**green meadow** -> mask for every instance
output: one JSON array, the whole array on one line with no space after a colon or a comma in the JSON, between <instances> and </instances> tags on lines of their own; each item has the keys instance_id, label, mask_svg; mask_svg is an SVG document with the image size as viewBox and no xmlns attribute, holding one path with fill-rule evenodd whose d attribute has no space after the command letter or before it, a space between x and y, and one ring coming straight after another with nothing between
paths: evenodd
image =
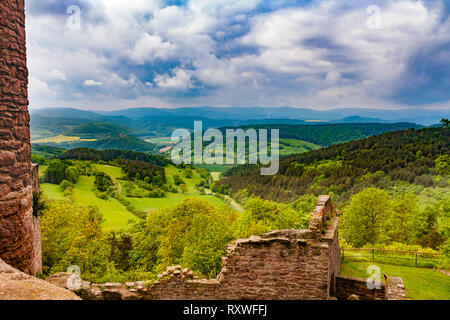
<instances>
[{"instance_id":1,"label":"green meadow","mask_svg":"<svg viewBox=\"0 0 450 320\"><path fill-rule=\"evenodd\" d=\"M188 198L195 197L203 198L215 205L223 205L224 201L212 195L201 195L196 186L202 179L199 173L194 169L192 170L193 174L191 179L185 178L185 169L179 169L174 166L170 165L165 168L168 184L173 184L173 176L178 175L183 179L187 187L187 193L171 193L167 192L165 198L144 198L126 197L124 194L124 188L125 184L130 183L122 179L122 169L118 167L108 165L92 164L96 169L109 175L121 186L121 193L137 210L147 212L176 204ZM104 220L103 226L105 230L125 228L131 221L139 219L117 200L113 198L106 200L98 198L93 191L95 177L80 176L78 182L74 185L71 199L75 204L96 206L103 215ZM45 196L50 200L61 200L68 199L60 189L59 185L45 183L41 183L41 188ZM40 176L42 177L47 167L43 166L40 169Z\"/></svg>"},{"instance_id":2,"label":"green meadow","mask_svg":"<svg viewBox=\"0 0 450 320\"><path fill-rule=\"evenodd\" d=\"M441 272L432 269L404 266L385 264L383 264L376 262L344 261L341 266L340 275L364 278L368 277L366 270L371 265L376 265L380 267L381 273L385 273L390 276L397 277L402 277L407 292L406 299L413 300L450 300L450 277Z\"/></svg>"}]
</instances>

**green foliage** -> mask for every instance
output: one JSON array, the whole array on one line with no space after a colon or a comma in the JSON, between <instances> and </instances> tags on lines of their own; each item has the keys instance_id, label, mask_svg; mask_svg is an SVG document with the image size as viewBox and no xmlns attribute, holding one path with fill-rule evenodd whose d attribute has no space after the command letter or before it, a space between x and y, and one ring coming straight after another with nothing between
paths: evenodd
<instances>
[{"instance_id":1,"label":"green foliage","mask_svg":"<svg viewBox=\"0 0 450 320\"><path fill-rule=\"evenodd\" d=\"M303 194L312 194L316 195L333 193L337 194L336 202L345 202L353 195L368 187L376 187L384 189L392 188L398 182L414 183L426 186L433 186L437 184L435 167L438 165L440 171L445 170L448 158L444 156L450 154L450 137L448 129L440 128L427 128L419 130L409 130L386 133L366 139L333 146L293 156L289 156L281 159L279 173L274 176L261 176L260 171L250 167L241 166L231 169L229 173L233 175L216 182L216 189L226 186L231 188L232 193L236 194L239 190L247 189L249 193L265 199L275 199L280 202L293 201Z\"/></svg>"},{"instance_id":2,"label":"green foliage","mask_svg":"<svg viewBox=\"0 0 450 320\"><path fill-rule=\"evenodd\" d=\"M33 154L32 155L32 159L31 159L33 164L44 165L48 164L47 163L47 161L45 157Z\"/></svg>"},{"instance_id":3,"label":"green foliage","mask_svg":"<svg viewBox=\"0 0 450 320\"><path fill-rule=\"evenodd\" d=\"M374 245L378 243L385 243L387 240L385 231L386 222L392 210L392 203L386 191L374 188L368 188L352 197L348 205L343 208L340 223L340 228L343 238L357 247L362 247L368 244Z\"/></svg>"},{"instance_id":4,"label":"green foliage","mask_svg":"<svg viewBox=\"0 0 450 320\"><path fill-rule=\"evenodd\" d=\"M141 180L145 180L149 183L156 186L162 186L166 182L166 178L164 168L147 163L148 162L130 160L118 159L117 164L121 166L127 180L131 181L135 180L137 181Z\"/></svg>"},{"instance_id":5,"label":"green foliage","mask_svg":"<svg viewBox=\"0 0 450 320\"><path fill-rule=\"evenodd\" d=\"M444 254L448 257L450 257L450 197L441 201L439 205L439 212L437 217L438 227L438 231L441 236L445 241L442 246L442 250Z\"/></svg>"},{"instance_id":6,"label":"green foliage","mask_svg":"<svg viewBox=\"0 0 450 320\"><path fill-rule=\"evenodd\" d=\"M410 192L403 195L393 199L393 204L392 211L389 218L386 222L388 225L388 233L390 240L395 242L407 244L411 243L413 236L411 230L414 230L414 223L415 217L419 214L418 205L418 199L414 193Z\"/></svg>"},{"instance_id":7,"label":"green foliage","mask_svg":"<svg viewBox=\"0 0 450 320\"><path fill-rule=\"evenodd\" d=\"M391 197L386 191L374 188L368 188L353 196L349 202L343 208L340 223L340 229L342 237L350 245L357 248L364 247L375 247L392 249L390 245L403 246L413 248L430 248L437 251L440 247L445 254L448 245L449 231L449 198L445 198L440 202L423 210L419 210L418 199L413 193L409 192Z\"/></svg>"},{"instance_id":8,"label":"green foliage","mask_svg":"<svg viewBox=\"0 0 450 320\"><path fill-rule=\"evenodd\" d=\"M67 180L63 180L60 185L60 190L64 192L65 191L69 188L73 188L73 183Z\"/></svg>"},{"instance_id":9,"label":"green foliage","mask_svg":"<svg viewBox=\"0 0 450 320\"><path fill-rule=\"evenodd\" d=\"M184 182L180 176L178 175L174 175L173 177L174 183L177 187L178 186L182 184L184 184Z\"/></svg>"},{"instance_id":10,"label":"green foliage","mask_svg":"<svg viewBox=\"0 0 450 320\"><path fill-rule=\"evenodd\" d=\"M128 160L132 160L146 162L155 165L164 167L170 162L162 156L154 155L126 150L109 149L105 150L98 150L86 148L77 148L75 149L69 150L65 153L64 158L67 159L77 160L106 161L112 161L120 159Z\"/></svg>"},{"instance_id":11,"label":"green foliage","mask_svg":"<svg viewBox=\"0 0 450 320\"><path fill-rule=\"evenodd\" d=\"M43 192L41 191L39 192L33 191L33 216L37 218L41 216L46 209L48 209L48 203L47 199L43 196Z\"/></svg>"},{"instance_id":12,"label":"green foliage","mask_svg":"<svg viewBox=\"0 0 450 320\"><path fill-rule=\"evenodd\" d=\"M57 184L59 185L65 178L65 169L66 169L68 165L64 162L60 160L52 160L49 164L44 176L44 181L48 183Z\"/></svg>"},{"instance_id":13,"label":"green foliage","mask_svg":"<svg viewBox=\"0 0 450 320\"><path fill-rule=\"evenodd\" d=\"M54 147L31 143L32 149L32 155L39 156L43 157L47 159L63 156L66 152L66 150L61 148Z\"/></svg>"},{"instance_id":14,"label":"green foliage","mask_svg":"<svg viewBox=\"0 0 450 320\"><path fill-rule=\"evenodd\" d=\"M257 198L250 198L246 203L245 210L237 220L235 230L235 238L243 238L267 232L273 230L290 229L288 228L301 229L306 228L308 224L310 211L304 212L301 205L295 205L281 204L274 202Z\"/></svg>"},{"instance_id":15,"label":"green foliage","mask_svg":"<svg viewBox=\"0 0 450 320\"><path fill-rule=\"evenodd\" d=\"M77 265L81 268L83 279L90 281L96 280L98 276L105 273L108 265L108 257L110 254L110 249L103 239L103 235L101 227L102 217L95 208L91 207L74 206L73 204L67 201L56 201L50 203L49 208L45 211L41 218L42 246L43 270L45 274L53 274L59 272L65 272L70 265Z\"/></svg>"},{"instance_id":16,"label":"green foliage","mask_svg":"<svg viewBox=\"0 0 450 320\"><path fill-rule=\"evenodd\" d=\"M157 146L153 144L132 136L117 135L106 138L93 141L79 140L71 142L67 142L55 143L53 142L45 143L46 145L59 147L67 149L83 148L87 148L99 150L106 150L110 149L125 150L131 151L151 154L157 151Z\"/></svg>"},{"instance_id":17,"label":"green foliage","mask_svg":"<svg viewBox=\"0 0 450 320\"><path fill-rule=\"evenodd\" d=\"M109 191L109 188L113 186L114 186L114 184L110 176L105 173L101 172L97 172L95 175L95 180L94 185L97 190L101 192L105 192Z\"/></svg>"},{"instance_id":18,"label":"green foliage","mask_svg":"<svg viewBox=\"0 0 450 320\"><path fill-rule=\"evenodd\" d=\"M81 137L85 139L103 139L108 138L114 136L124 135L128 135L134 133L133 130L120 125L106 122L95 122L79 126L74 128L65 134L72 136L77 136Z\"/></svg>"},{"instance_id":19,"label":"green foliage","mask_svg":"<svg viewBox=\"0 0 450 320\"><path fill-rule=\"evenodd\" d=\"M73 184L76 184L78 181L79 177L79 173L76 167L72 166L65 168L65 179L69 181Z\"/></svg>"},{"instance_id":20,"label":"green foliage","mask_svg":"<svg viewBox=\"0 0 450 320\"><path fill-rule=\"evenodd\" d=\"M435 162L436 164L436 171L441 174L444 175L448 175L450 172L450 155L446 154L438 157Z\"/></svg>"}]
</instances>

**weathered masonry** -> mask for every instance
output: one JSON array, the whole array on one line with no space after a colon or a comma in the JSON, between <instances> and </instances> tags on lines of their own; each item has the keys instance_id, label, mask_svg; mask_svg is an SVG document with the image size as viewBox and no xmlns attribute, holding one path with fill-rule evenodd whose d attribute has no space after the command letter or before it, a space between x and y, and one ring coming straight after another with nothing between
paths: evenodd
<instances>
[{"instance_id":1,"label":"weathered masonry","mask_svg":"<svg viewBox=\"0 0 450 320\"><path fill-rule=\"evenodd\" d=\"M0 50L1 54L0 67L0 258L9 264L27 273L34 274L39 273L41 269L40 230L39 220L33 217L33 193L29 120L27 92L28 78L28 72L26 64L25 27L24 0L1 0L0 5Z\"/></svg>"},{"instance_id":2,"label":"weathered masonry","mask_svg":"<svg viewBox=\"0 0 450 320\"><path fill-rule=\"evenodd\" d=\"M245 239L239 239L227 247L227 256L223 258L223 266L221 272L216 279L197 279L191 270L177 266L170 267L163 273L158 276L159 280L154 282L141 281L122 284L118 283L94 284L82 282L81 289L76 291L83 299L96 300L146 299L179 300L234 300L289 299L293 300L314 299L345 299L356 295L358 299L380 300L389 299L404 299L405 291L401 278L390 278L386 276L386 280L379 289L369 290L365 279L338 276L340 265L340 250L338 240L338 217L329 196L321 196L311 218L309 230L281 230ZM50 283L66 288L69 274L61 273L47 278Z\"/></svg>"}]
</instances>

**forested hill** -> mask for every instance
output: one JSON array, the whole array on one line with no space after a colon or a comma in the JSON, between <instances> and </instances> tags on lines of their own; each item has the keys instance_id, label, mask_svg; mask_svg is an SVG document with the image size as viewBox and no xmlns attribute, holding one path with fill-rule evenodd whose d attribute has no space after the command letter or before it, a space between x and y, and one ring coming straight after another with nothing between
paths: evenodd
<instances>
[{"instance_id":1,"label":"forested hill","mask_svg":"<svg viewBox=\"0 0 450 320\"><path fill-rule=\"evenodd\" d=\"M242 126L241 128L245 130L252 128L257 129L279 129L280 134L280 138L291 138L306 141L321 146L327 146L365 138L387 132L395 131L413 128L414 129L419 129L424 127L422 126L411 123L394 123L390 124L382 123L336 123L334 124L308 124L298 125L280 124L254 125Z\"/></svg>"},{"instance_id":2,"label":"forested hill","mask_svg":"<svg viewBox=\"0 0 450 320\"><path fill-rule=\"evenodd\" d=\"M156 155L151 155L143 153L131 151L123 150L112 149L104 150L98 150L86 148L78 148L69 150L59 157L61 159L68 160L72 160L107 161L111 161L119 159L133 160L138 161L144 162L152 164L159 166L165 166L170 162L166 158Z\"/></svg>"},{"instance_id":3,"label":"forested hill","mask_svg":"<svg viewBox=\"0 0 450 320\"><path fill-rule=\"evenodd\" d=\"M115 149L126 150L145 153L151 154L156 152L158 148L155 144L139 139L133 136L114 136L108 138L90 141L91 140L79 140L67 142L55 143L42 143L49 146L62 148L64 149L87 148L99 150Z\"/></svg>"},{"instance_id":4,"label":"forested hill","mask_svg":"<svg viewBox=\"0 0 450 320\"><path fill-rule=\"evenodd\" d=\"M387 133L357 141L354 141L284 158L280 162L280 169L278 174L274 176L260 176L260 170L251 170L237 173L218 182L216 188L222 191L236 193L245 189L248 193L257 195L263 198L284 201L292 200L303 194L323 194L334 193L340 195L337 199L346 200L351 195L368 186L377 186L383 188L398 180L430 186L434 183L433 175L438 174L436 167L437 162L440 170L448 172L450 148L449 129L439 128L412 129Z\"/></svg>"}]
</instances>

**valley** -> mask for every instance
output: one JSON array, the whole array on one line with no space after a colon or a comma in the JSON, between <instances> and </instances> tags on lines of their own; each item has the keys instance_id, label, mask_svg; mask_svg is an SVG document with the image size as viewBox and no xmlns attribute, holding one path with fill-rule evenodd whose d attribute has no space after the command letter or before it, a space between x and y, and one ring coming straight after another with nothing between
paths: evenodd
<instances>
[{"instance_id":1,"label":"valley","mask_svg":"<svg viewBox=\"0 0 450 320\"><path fill-rule=\"evenodd\" d=\"M126 195L127 189L130 188L130 183L123 179L123 173L120 167L108 165L92 164L93 168L98 172L102 172L108 175L116 182L117 192L120 195L135 209L142 212L147 213L160 208L177 204L188 198L195 197L206 200L215 205L224 205L224 201L214 196L205 194L201 194L196 185L203 180L197 170L192 170L192 178L186 178L186 169L180 169L170 165L165 168L165 173L168 177L167 185L174 186L173 176L176 175L182 176L186 186L186 190L182 193L167 192L164 197L158 198L149 198L139 194L139 189L133 197ZM41 183L41 188L45 196L50 200L69 200L75 205L91 205L97 207L104 218L103 227L106 230L126 228L130 221L137 221L139 218L134 215L125 205L115 198L102 199L97 196L94 191L95 187L94 184L95 180L93 176L80 176L78 181L74 185L70 195L64 193L61 189L59 185L48 183ZM40 173L42 179L48 166L40 166ZM142 194L145 192L141 190Z\"/></svg>"}]
</instances>

